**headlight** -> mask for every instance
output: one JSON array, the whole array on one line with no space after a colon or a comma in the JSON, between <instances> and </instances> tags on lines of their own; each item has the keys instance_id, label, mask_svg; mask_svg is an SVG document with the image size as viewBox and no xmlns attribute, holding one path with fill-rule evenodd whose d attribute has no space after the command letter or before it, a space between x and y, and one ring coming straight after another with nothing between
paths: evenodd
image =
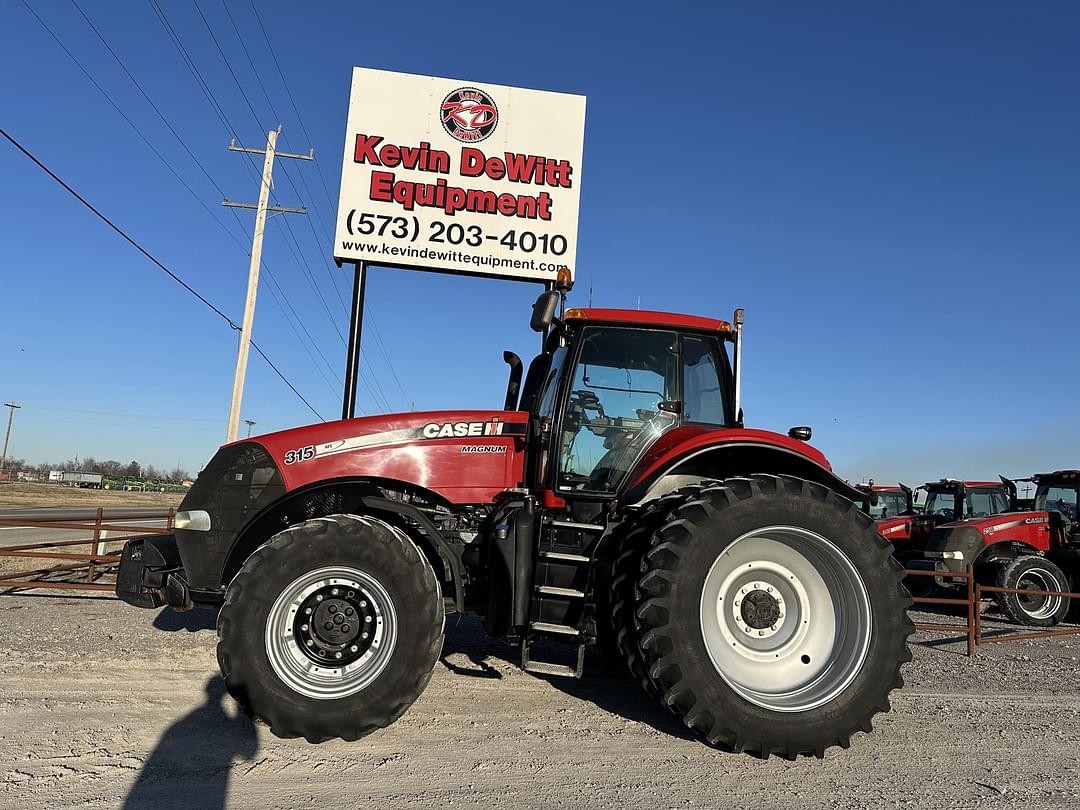
<instances>
[{"instance_id":1,"label":"headlight","mask_svg":"<svg viewBox=\"0 0 1080 810\"><path fill-rule=\"evenodd\" d=\"M206 532L211 530L211 523L209 513L203 510L192 510L188 511L179 511L175 513L174 520L174 528L195 531L199 531Z\"/></svg>"}]
</instances>

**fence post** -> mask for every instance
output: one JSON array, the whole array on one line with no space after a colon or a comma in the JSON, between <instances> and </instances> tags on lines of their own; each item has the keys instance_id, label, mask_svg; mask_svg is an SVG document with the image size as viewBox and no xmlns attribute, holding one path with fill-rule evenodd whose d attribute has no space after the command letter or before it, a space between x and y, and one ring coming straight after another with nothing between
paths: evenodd
<instances>
[{"instance_id":1,"label":"fence post","mask_svg":"<svg viewBox=\"0 0 1080 810\"><path fill-rule=\"evenodd\" d=\"M967 568L967 578L966 582L967 588L968 607L967 626L968 631L967 646L967 654L969 657L974 654L977 635L977 625L979 613L979 607L976 602L977 592L975 585L974 570L973 564Z\"/></svg>"},{"instance_id":2,"label":"fence post","mask_svg":"<svg viewBox=\"0 0 1080 810\"><path fill-rule=\"evenodd\" d=\"M103 508L99 507L96 512L96 516L92 543L91 546L91 558L87 570L87 582L92 584L95 571L95 564L94 560L98 557L102 528Z\"/></svg>"},{"instance_id":3,"label":"fence post","mask_svg":"<svg viewBox=\"0 0 1080 810\"><path fill-rule=\"evenodd\" d=\"M168 511L167 522L166 529L172 530L174 527L175 512L176 512L175 508L170 507Z\"/></svg>"},{"instance_id":4,"label":"fence post","mask_svg":"<svg viewBox=\"0 0 1080 810\"><path fill-rule=\"evenodd\" d=\"M981 611L976 610L975 617L975 643L977 646L980 642L981 632ZM976 584L975 589L976 597L976 601L981 604L982 596L982 590L980 585Z\"/></svg>"}]
</instances>

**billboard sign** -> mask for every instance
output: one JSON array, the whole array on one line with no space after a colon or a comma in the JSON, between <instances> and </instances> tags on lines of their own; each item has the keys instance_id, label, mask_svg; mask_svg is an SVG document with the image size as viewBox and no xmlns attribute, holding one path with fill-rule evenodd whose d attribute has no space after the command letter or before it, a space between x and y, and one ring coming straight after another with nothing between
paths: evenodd
<instances>
[{"instance_id":1,"label":"billboard sign","mask_svg":"<svg viewBox=\"0 0 1080 810\"><path fill-rule=\"evenodd\" d=\"M586 98L582 96L370 69L357 67L353 73L333 256L340 262L360 262L553 283L558 268L565 266L574 274Z\"/></svg>"}]
</instances>

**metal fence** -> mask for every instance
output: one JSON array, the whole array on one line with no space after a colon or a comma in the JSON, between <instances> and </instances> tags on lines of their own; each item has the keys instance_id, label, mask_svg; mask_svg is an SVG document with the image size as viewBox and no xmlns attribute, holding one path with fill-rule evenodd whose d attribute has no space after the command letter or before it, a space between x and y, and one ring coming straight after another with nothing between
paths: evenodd
<instances>
[{"instance_id":1,"label":"metal fence","mask_svg":"<svg viewBox=\"0 0 1080 810\"><path fill-rule=\"evenodd\" d=\"M1058 627L1050 630L1010 632L989 636L985 634L980 607L985 595L1001 593L1023 594L1029 596L1057 596L1080 600L1080 593L1033 590L980 585L976 580L972 566L963 571L943 573L939 571L930 571L919 569L906 569L905 573L910 576L941 578L965 581L965 597L948 597L914 596L913 601L916 605L921 604L962 606L966 608L965 624L953 624L914 623L917 631L961 633L966 637L968 657L974 655L978 646L985 644L1073 635L1080 635L1080 627Z\"/></svg>"},{"instance_id":2,"label":"metal fence","mask_svg":"<svg viewBox=\"0 0 1080 810\"><path fill-rule=\"evenodd\" d=\"M104 508L97 508L93 520L40 520L21 518L0 519L0 527L51 529L68 531L75 530L92 533L92 537L72 540L56 540L0 548L0 558L20 558L60 561L51 566L0 574L0 589L50 589L111 592L115 589L114 573L120 559L120 553L107 553L108 544L139 536L172 534L175 510L149 510L145 513L130 514L109 518ZM118 521L162 520L166 519L166 526L162 528L132 525ZM77 546L89 546L89 551L75 551Z\"/></svg>"}]
</instances>

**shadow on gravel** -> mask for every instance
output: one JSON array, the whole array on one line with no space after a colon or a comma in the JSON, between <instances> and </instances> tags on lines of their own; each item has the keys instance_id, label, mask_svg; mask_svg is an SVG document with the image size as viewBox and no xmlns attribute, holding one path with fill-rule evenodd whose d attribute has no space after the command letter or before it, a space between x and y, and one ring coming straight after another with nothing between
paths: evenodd
<instances>
[{"instance_id":1,"label":"shadow on gravel","mask_svg":"<svg viewBox=\"0 0 1080 810\"><path fill-rule=\"evenodd\" d=\"M166 606L157 615L152 624L156 629L171 632L185 630L189 632L210 631L216 631L217 610L212 608L195 608L182 612L177 612Z\"/></svg>"},{"instance_id":2,"label":"shadow on gravel","mask_svg":"<svg viewBox=\"0 0 1080 810\"><path fill-rule=\"evenodd\" d=\"M643 687L618 665L599 650L590 650L585 662L585 675L579 680L568 678L549 678L552 685L565 693L578 699L592 703L601 710L634 722L643 723L664 734L681 739L696 739L686 727L644 691Z\"/></svg>"},{"instance_id":3,"label":"shadow on gravel","mask_svg":"<svg viewBox=\"0 0 1080 810\"><path fill-rule=\"evenodd\" d=\"M693 739L692 733L654 700L618 665L598 650L590 650L585 662L585 672L582 679L539 676L567 695L593 704L604 711L634 722L644 723L662 733L683 739ZM503 675L488 662L495 659L520 667L520 655L517 648L486 637L481 620L472 616L459 618L451 616L447 619L441 663L453 673L469 677L498 678ZM466 667L448 660L449 655L463 654L476 668Z\"/></svg>"},{"instance_id":4,"label":"shadow on gravel","mask_svg":"<svg viewBox=\"0 0 1080 810\"><path fill-rule=\"evenodd\" d=\"M198 808L208 810L226 807L230 772L234 760L251 760L258 750L256 731L251 720L238 710L232 717L225 710L224 702L226 691L224 683L218 675L208 680L206 687L206 702L173 724L163 733L156 746L144 763L138 778L122 805L124 810L166 810L170 808Z\"/></svg>"}]
</instances>

